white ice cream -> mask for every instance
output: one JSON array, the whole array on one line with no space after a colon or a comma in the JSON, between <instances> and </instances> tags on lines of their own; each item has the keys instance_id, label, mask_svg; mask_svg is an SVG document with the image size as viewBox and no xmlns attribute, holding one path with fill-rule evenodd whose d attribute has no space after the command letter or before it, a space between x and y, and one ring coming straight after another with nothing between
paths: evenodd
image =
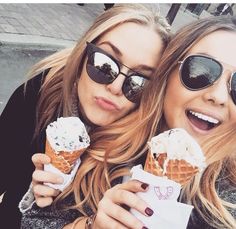
<instances>
[{"instance_id":1,"label":"white ice cream","mask_svg":"<svg viewBox=\"0 0 236 229\"><path fill-rule=\"evenodd\" d=\"M205 158L200 146L199 145L185 130L180 128L175 128L177 129L172 129L164 132L152 138L150 142L148 142L149 146L150 146L151 152L155 158L158 157L159 154L163 153L167 153L167 159L164 164L164 168L166 168L166 164L167 164L169 160L174 159L180 160L182 159L186 161L193 166L194 166L198 167L199 171L202 171L205 167L206 166L205 162Z\"/></svg>"},{"instance_id":2,"label":"white ice cream","mask_svg":"<svg viewBox=\"0 0 236 229\"><path fill-rule=\"evenodd\" d=\"M82 121L77 117L64 117L66 118L61 117L47 126L46 133L47 138L51 146L54 150L58 152L61 151L73 152L73 151L88 147L90 143L90 139L88 135L85 127Z\"/></svg>"}]
</instances>

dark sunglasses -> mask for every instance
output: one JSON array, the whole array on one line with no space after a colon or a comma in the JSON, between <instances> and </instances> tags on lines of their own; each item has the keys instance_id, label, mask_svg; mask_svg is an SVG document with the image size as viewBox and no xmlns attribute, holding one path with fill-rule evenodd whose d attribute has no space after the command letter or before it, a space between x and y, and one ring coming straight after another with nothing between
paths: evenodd
<instances>
[{"instance_id":1,"label":"dark sunglasses","mask_svg":"<svg viewBox=\"0 0 236 229\"><path fill-rule=\"evenodd\" d=\"M180 79L183 85L188 89L194 91L204 89L211 86L212 85L220 78L224 70L223 66L219 61L214 59L214 58L202 55L191 55L186 57L183 61L179 61L180 65L181 64L179 69L180 75ZM229 84L229 91L233 101L236 106L236 72L232 72Z\"/></svg>"},{"instance_id":2,"label":"dark sunglasses","mask_svg":"<svg viewBox=\"0 0 236 229\"><path fill-rule=\"evenodd\" d=\"M103 50L99 48L95 45L91 43L87 42L87 54L88 58L87 62L86 67L87 72L90 78L97 83L102 84L110 84L121 74L126 77L122 86L122 91L125 97L130 101L137 104L140 100L145 84L149 78L139 73L134 71L118 61L110 55ZM120 70L123 65L128 68L131 73L128 75L124 73Z\"/></svg>"}]
</instances>

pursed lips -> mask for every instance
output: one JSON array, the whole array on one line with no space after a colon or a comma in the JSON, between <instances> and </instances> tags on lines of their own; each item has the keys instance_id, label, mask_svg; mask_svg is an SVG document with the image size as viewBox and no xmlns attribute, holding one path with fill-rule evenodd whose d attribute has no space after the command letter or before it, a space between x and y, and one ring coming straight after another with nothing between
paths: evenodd
<instances>
[{"instance_id":1,"label":"pursed lips","mask_svg":"<svg viewBox=\"0 0 236 229\"><path fill-rule=\"evenodd\" d=\"M107 99L103 97L95 97L95 101L98 105L100 107L105 110L112 111L119 111L122 109L119 106L110 100Z\"/></svg>"}]
</instances>

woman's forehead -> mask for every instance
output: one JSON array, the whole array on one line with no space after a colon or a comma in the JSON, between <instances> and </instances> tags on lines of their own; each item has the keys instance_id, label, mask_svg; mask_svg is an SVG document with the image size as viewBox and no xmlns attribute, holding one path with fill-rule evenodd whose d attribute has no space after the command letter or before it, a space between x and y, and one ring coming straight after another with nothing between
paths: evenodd
<instances>
[{"instance_id":1,"label":"woman's forehead","mask_svg":"<svg viewBox=\"0 0 236 229\"><path fill-rule=\"evenodd\" d=\"M236 60L235 56L236 50L236 31L226 31L220 30L212 33L208 35L203 38L198 42L189 50L188 54L199 53L205 53L205 54L213 57L222 62L232 66L236 68Z\"/></svg>"}]
</instances>

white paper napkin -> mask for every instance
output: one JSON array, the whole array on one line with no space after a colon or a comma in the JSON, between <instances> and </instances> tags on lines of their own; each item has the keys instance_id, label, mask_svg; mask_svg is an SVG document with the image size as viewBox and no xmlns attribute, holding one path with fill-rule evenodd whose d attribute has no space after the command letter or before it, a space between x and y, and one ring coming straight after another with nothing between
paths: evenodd
<instances>
[{"instance_id":1,"label":"white paper napkin","mask_svg":"<svg viewBox=\"0 0 236 229\"><path fill-rule=\"evenodd\" d=\"M149 229L155 229L159 228L164 229L186 229L188 222L193 206L177 202L177 199L180 193L181 185L167 178L163 177L159 177L144 171L141 166L136 166L131 169L132 174L132 178L149 184L149 188L147 192L138 192L137 195L145 201L155 213L151 216L146 216L142 214L134 209L130 209L131 213L141 220Z\"/></svg>"},{"instance_id":2,"label":"white paper napkin","mask_svg":"<svg viewBox=\"0 0 236 229\"><path fill-rule=\"evenodd\" d=\"M78 158L71 172L68 174L63 173L51 164L48 164L44 165L44 170L50 172L55 173L59 175L63 178L64 182L62 184L58 184L44 183L46 185L55 189L62 191L67 187L70 185L73 180L76 173L81 162L80 158Z\"/></svg>"}]
</instances>

